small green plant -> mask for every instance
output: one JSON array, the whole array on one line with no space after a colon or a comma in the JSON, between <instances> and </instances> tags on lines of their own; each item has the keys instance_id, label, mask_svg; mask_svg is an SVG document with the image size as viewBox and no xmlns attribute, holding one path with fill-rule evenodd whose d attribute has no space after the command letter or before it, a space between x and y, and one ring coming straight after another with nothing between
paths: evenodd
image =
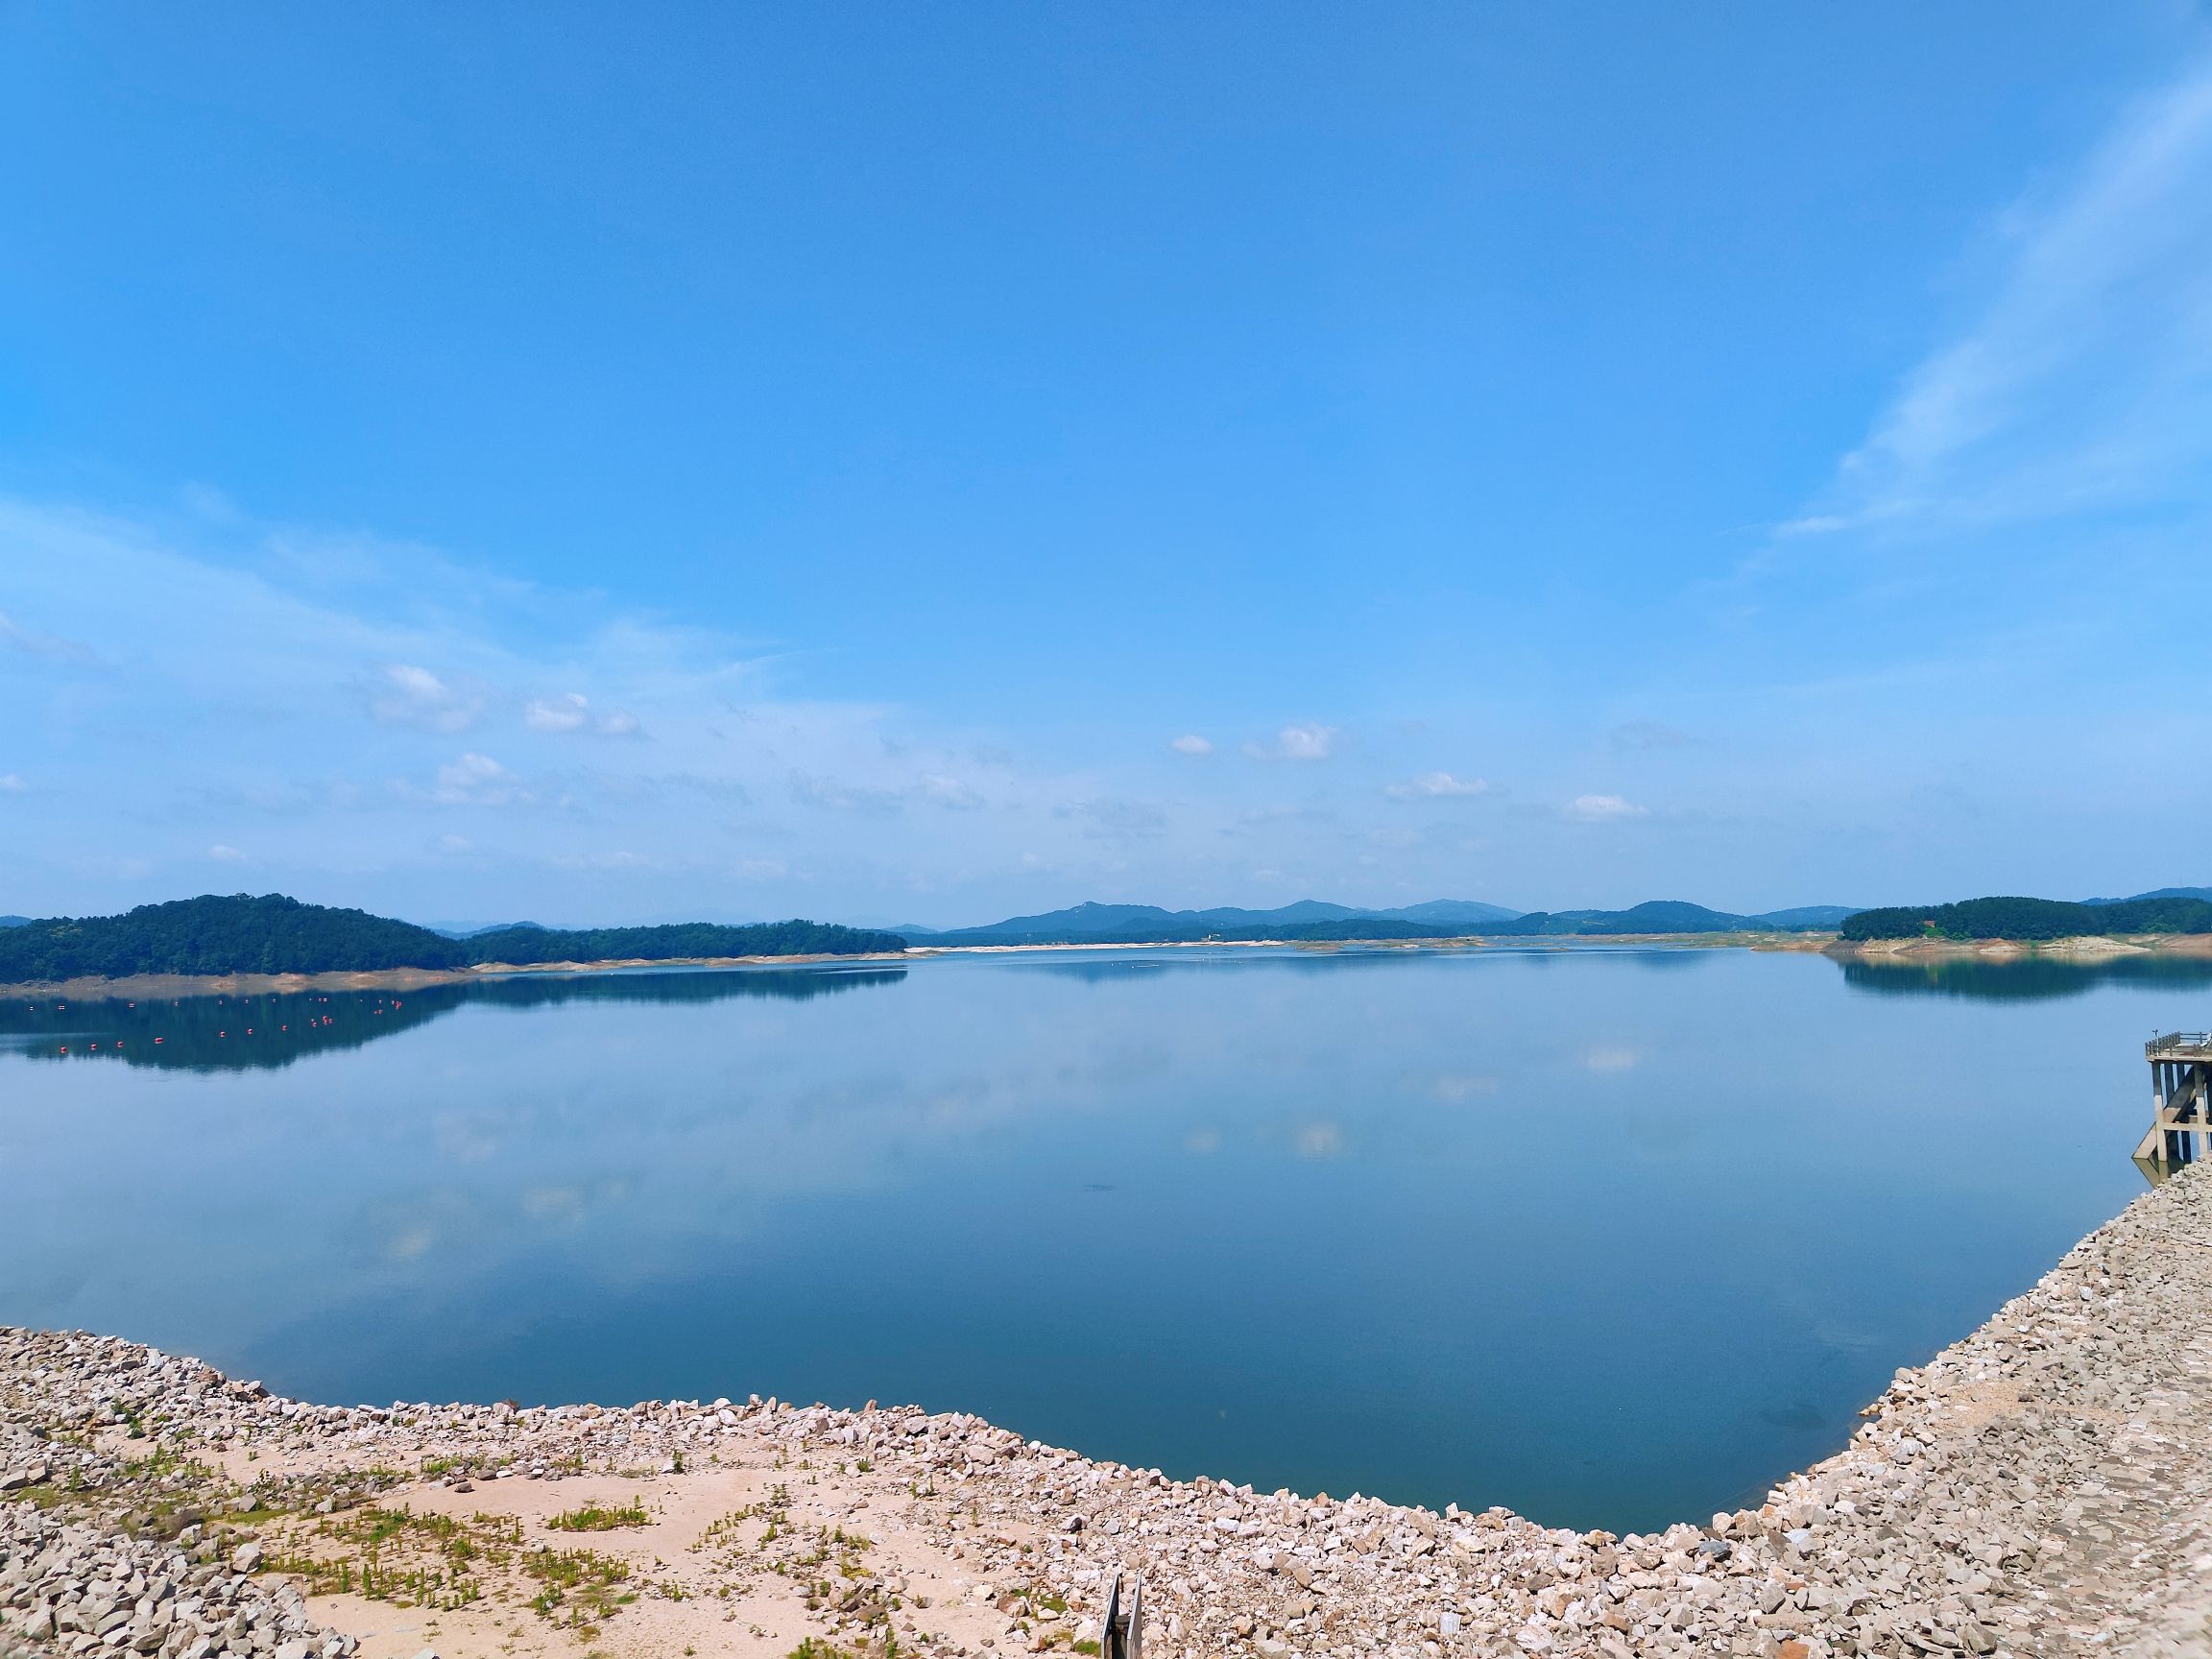
<instances>
[{"instance_id":1,"label":"small green plant","mask_svg":"<svg viewBox=\"0 0 2212 1659\"><path fill-rule=\"evenodd\" d=\"M612 1616L619 1605L636 1598L617 1589L628 1579L630 1569L625 1562L588 1550L563 1551L544 1549L530 1552L522 1562L524 1572L542 1586L530 1604L541 1616L552 1621L565 1608L567 1623L587 1635L595 1633L598 1623Z\"/></svg>"},{"instance_id":2,"label":"small green plant","mask_svg":"<svg viewBox=\"0 0 2212 1659\"><path fill-rule=\"evenodd\" d=\"M625 1527L641 1527L653 1524L639 1498L625 1505L611 1507L590 1503L574 1510L562 1511L545 1523L550 1529L575 1532L611 1530Z\"/></svg>"}]
</instances>

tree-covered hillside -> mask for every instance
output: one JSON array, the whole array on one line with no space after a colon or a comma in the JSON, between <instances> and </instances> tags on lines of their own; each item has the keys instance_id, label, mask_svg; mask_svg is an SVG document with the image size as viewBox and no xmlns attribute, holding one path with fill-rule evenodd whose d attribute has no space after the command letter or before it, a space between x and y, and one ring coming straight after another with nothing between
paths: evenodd
<instances>
[{"instance_id":1,"label":"tree-covered hillside","mask_svg":"<svg viewBox=\"0 0 2212 1659\"><path fill-rule=\"evenodd\" d=\"M570 931L517 927L456 941L423 927L362 911L307 904L280 895L202 897L142 906L118 917L39 919L0 932L0 984L152 974L270 974L458 968L478 964L809 954L854 955L899 951L905 943L897 935L799 921L745 926L699 925Z\"/></svg>"},{"instance_id":2,"label":"tree-covered hillside","mask_svg":"<svg viewBox=\"0 0 2212 1659\"><path fill-rule=\"evenodd\" d=\"M794 919L782 922L738 926L705 923L578 930L519 927L474 934L459 942L473 963L533 964L563 961L667 960L742 956L844 955L898 952L906 947L901 935Z\"/></svg>"},{"instance_id":3,"label":"tree-covered hillside","mask_svg":"<svg viewBox=\"0 0 2212 1659\"><path fill-rule=\"evenodd\" d=\"M1804 906L1790 910L1749 915L1719 911L1684 901L1647 901L1623 910L1575 910L1561 912L1533 912L1484 926L1479 932L1503 936L1600 936L1634 934L1685 934L1760 931L1819 931L1834 926L1852 912L1843 906Z\"/></svg>"},{"instance_id":4,"label":"tree-covered hillside","mask_svg":"<svg viewBox=\"0 0 2212 1659\"><path fill-rule=\"evenodd\" d=\"M2212 902L2199 898L2145 898L2106 903L2088 903L2020 897L1988 897L1931 906L1891 906L1861 911L1845 920L1839 930L1844 941L1912 939L2039 941L2104 934L2158 934L2212 932Z\"/></svg>"}]
</instances>

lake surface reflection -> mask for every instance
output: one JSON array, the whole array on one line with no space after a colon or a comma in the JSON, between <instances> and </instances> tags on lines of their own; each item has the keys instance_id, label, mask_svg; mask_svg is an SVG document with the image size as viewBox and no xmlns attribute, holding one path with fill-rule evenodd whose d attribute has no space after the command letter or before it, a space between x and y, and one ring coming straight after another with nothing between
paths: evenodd
<instances>
[{"instance_id":1,"label":"lake surface reflection","mask_svg":"<svg viewBox=\"0 0 2212 1659\"><path fill-rule=\"evenodd\" d=\"M2140 1189L2128 1156L2149 1104L2139 1041L2154 1027L2204 1026L2212 963L1860 968L1797 954L1578 949L1469 953L1168 951L947 958L867 967L523 978L412 992L149 1003L0 1002L0 1321L114 1330L318 1399L601 1399L758 1393L974 1410L1033 1436L1175 1473L1477 1507L1502 1502L1551 1524L1641 1528L1731 1504L1839 1444L1888 1374L1963 1334Z\"/></svg>"}]
</instances>

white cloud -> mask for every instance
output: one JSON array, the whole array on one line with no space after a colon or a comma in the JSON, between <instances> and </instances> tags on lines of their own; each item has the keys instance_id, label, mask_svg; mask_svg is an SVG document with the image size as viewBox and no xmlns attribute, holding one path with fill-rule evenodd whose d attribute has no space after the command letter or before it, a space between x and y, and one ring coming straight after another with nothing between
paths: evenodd
<instances>
[{"instance_id":1,"label":"white cloud","mask_svg":"<svg viewBox=\"0 0 2212 1659\"><path fill-rule=\"evenodd\" d=\"M25 791L27 786L21 777L16 773L0 774L0 793L19 793Z\"/></svg>"},{"instance_id":2,"label":"white cloud","mask_svg":"<svg viewBox=\"0 0 2212 1659\"><path fill-rule=\"evenodd\" d=\"M1629 802L1619 795L1609 794L1585 794L1575 798L1567 807L1568 815L1580 821L1594 823L1648 817L1648 808Z\"/></svg>"},{"instance_id":3,"label":"white cloud","mask_svg":"<svg viewBox=\"0 0 2212 1659\"><path fill-rule=\"evenodd\" d=\"M380 722L442 733L459 733L474 723L482 711L485 699L480 692L459 690L431 670L410 663L388 663L371 677L368 689L370 713Z\"/></svg>"},{"instance_id":4,"label":"white cloud","mask_svg":"<svg viewBox=\"0 0 2212 1659\"><path fill-rule=\"evenodd\" d=\"M208 847L206 857L217 861L230 863L246 863L246 854L234 846L219 843Z\"/></svg>"},{"instance_id":5,"label":"white cloud","mask_svg":"<svg viewBox=\"0 0 2212 1659\"><path fill-rule=\"evenodd\" d=\"M587 733L607 736L636 735L641 729L637 717L624 709L594 717L586 696L571 691L552 698L535 698L524 705L523 723L532 731L552 734Z\"/></svg>"},{"instance_id":6,"label":"white cloud","mask_svg":"<svg viewBox=\"0 0 2212 1659\"><path fill-rule=\"evenodd\" d=\"M517 775L489 756L468 751L454 761L438 768L431 799L442 805L493 806L528 803L533 797Z\"/></svg>"},{"instance_id":7,"label":"white cloud","mask_svg":"<svg viewBox=\"0 0 2212 1659\"><path fill-rule=\"evenodd\" d=\"M1176 752L1185 756L1199 757L1210 755L1214 749L1214 745L1207 737L1194 733L1186 733L1171 740L1169 747Z\"/></svg>"},{"instance_id":8,"label":"white cloud","mask_svg":"<svg viewBox=\"0 0 2212 1659\"><path fill-rule=\"evenodd\" d=\"M1311 1160L1332 1159L1341 1154L1344 1146L1344 1137L1340 1125L1325 1120L1301 1125L1295 1132L1294 1144L1299 1157Z\"/></svg>"},{"instance_id":9,"label":"white cloud","mask_svg":"<svg viewBox=\"0 0 2212 1659\"><path fill-rule=\"evenodd\" d=\"M1479 779L1462 780L1446 771L1433 771L1418 775L1408 781L1388 785L1384 792L1394 799L1410 800L1477 797L1488 793L1492 787L1486 780Z\"/></svg>"},{"instance_id":10,"label":"white cloud","mask_svg":"<svg viewBox=\"0 0 2212 1659\"><path fill-rule=\"evenodd\" d=\"M2077 169L2007 213L1995 228L2004 273L1974 323L1912 370L1863 443L1842 461L1828 494L1779 531L1799 538L1879 524L1987 523L2154 501L2182 491L2200 494L2212 430L2212 217L2202 206L2212 195L2212 57L2202 57L2157 93L2132 104Z\"/></svg>"},{"instance_id":11,"label":"white cloud","mask_svg":"<svg viewBox=\"0 0 2212 1659\"><path fill-rule=\"evenodd\" d=\"M1640 1056L1635 1049L1618 1046L1600 1046L1588 1050L1583 1057L1583 1064L1588 1070L1597 1073L1616 1073L1634 1070L1639 1064Z\"/></svg>"},{"instance_id":12,"label":"white cloud","mask_svg":"<svg viewBox=\"0 0 2212 1659\"><path fill-rule=\"evenodd\" d=\"M1309 761L1324 760L1331 757L1339 729L1316 724L1294 724L1283 727L1272 744L1247 743L1244 751L1254 758Z\"/></svg>"},{"instance_id":13,"label":"white cloud","mask_svg":"<svg viewBox=\"0 0 2212 1659\"><path fill-rule=\"evenodd\" d=\"M463 854L472 851L473 845L467 837L452 833L439 835L435 843L436 849L441 853L451 855Z\"/></svg>"},{"instance_id":14,"label":"white cloud","mask_svg":"<svg viewBox=\"0 0 2212 1659\"><path fill-rule=\"evenodd\" d=\"M650 861L623 878L654 911L713 907L720 880L750 908L902 902L907 893L942 894L948 920L1018 908L1002 879L1088 889L1159 878L1211 883L1226 872L1211 832L1234 827L1235 802L1178 806L1164 830L1143 764L1115 770L1032 753L1041 741L1018 709L999 724L954 728L900 705L786 695L778 677L802 671L743 655L728 636L607 613L605 597L529 589L359 540L273 534L244 516L227 529L192 521L208 556L186 551L152 523L0 496L0 563L13 633L0 647L0 689L39 688L11 732L6 768L26 786L0 796L11 828L10 873L23 902L58 913L142 896L104 890L164 872L127 862L147 821L162 820L203 872L205 848L248 828L239 811L283 814L284 863L305 889L344 894L371 878L429 913L524 912L550 893L589 902L590 859L548 886L563 858L618 847ZM99 672L28 655L23 637L78 614L86 591L99 593ZM1284 864L1287 880L1316 874L1302 842L1326 840L1337 828L1304 816L1234 866ZM1301 726L1277 752L1310 757L1329 748L1332 733ZM467 815L504 813L495 845ZM1153 767L1206 767L1156 747ZM587 741L620 735L633 720L652 741ZM167 744L135 746L126 733L168 734ZM735 840L727 802L746 803ZM250 865L276 854L256 841ZM195 742L207 730L239 739Z\"/></svg>"},{"instance_id":15,"label":"white cloud","mask_svg":"<svg viewBox=\"0 0 2212 1659\"><path fill-rule=\"evenodd\" d=\"M534 699L525 706L524 724L534 731L551 733L565 733L584 730L589 719L587 700L580 694L568 693L555 699Z\"/></svg>"}]
</instances>

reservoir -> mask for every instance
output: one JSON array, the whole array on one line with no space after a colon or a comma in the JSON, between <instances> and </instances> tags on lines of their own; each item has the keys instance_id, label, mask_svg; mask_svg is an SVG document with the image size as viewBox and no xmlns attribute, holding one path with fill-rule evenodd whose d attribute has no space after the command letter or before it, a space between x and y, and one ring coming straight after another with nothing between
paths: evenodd
<instances>
[{"instance_id":1,"label":"reservoir","mask_svg":"<svg viewBox=\"0 0 2212 1659\"><path fill-rule=\"evenodd\" d=\"M1274 1488L1518 1510L1549 1525L1636 1530L1757 1500L1770 1481L1839 1448L1894 1370L1964 1334L2143 1187L2128 1156L2149 1111L2142 1042L2155 1029L2206 1026L2212 964L2166 958L1871 967L1801 952L1571 948L1476 951L1169 950L938 956L905 964L530 976L426 989L140 1002L0 1000L0 1322L106 1331L194 1355L291 1395L348 1404L459 1398L537 1402L761 1395L963 1410L1085 1455Z\"/></svg>"}]
</instances>

